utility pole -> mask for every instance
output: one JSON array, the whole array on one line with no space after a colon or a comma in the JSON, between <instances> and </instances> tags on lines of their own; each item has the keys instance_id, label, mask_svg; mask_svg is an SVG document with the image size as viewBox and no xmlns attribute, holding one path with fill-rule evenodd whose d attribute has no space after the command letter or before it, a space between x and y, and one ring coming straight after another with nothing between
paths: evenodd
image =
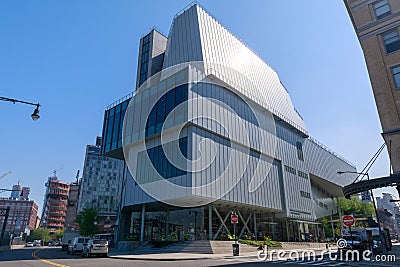
<instances>
[{"instance_id":1,"label":"utility pole","mask_svg":"<svg viewBox=\"0 0 400 267\"><path fill-rule=\"evenodd\" d=\"M2 242L4 235L5 230L7 223L7 222L9 215L10 208L9 206L5 209L0 209L0 216L5 216L4 221L2 228L2 230L0 238L0 244L1 246Z\"/></svg>"}]
</instances>

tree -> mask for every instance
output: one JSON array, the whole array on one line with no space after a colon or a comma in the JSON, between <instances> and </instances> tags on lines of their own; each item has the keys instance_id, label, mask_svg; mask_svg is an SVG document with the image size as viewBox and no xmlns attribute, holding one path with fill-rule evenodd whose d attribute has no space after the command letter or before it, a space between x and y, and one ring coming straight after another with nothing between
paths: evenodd
<instances>
[{"instance_id":1,"label":"tree","mask_svg":"<svg viewBox=\"0 0 400 267\"><path fill-rule=\"evenodd\" d=\"M92 236L98 232L98 229L96 224L97 220L97 213L96 209L90 208L84 208L77 216L76 221L79 225L80 229L80 233L85 236Z\"/></svg>"},{"instance_id":2,"label":"tree","mask_svg":"<svg viewBox=\"0 0 400 267\"><path fill-rule=\"evenodd\" d=\"M34 240L42 240L42 242L46 242L50 241L51 237L50 236L50 230L46 228L39 228L32 231L31 230L30 237L31 235Z\"/></svg>"},{"instance_id":3,"label":"tree","mask_svg":"<svg viewBox=\"0 0 400 267\"><path fill-rule=\"evenodd\" d=\"M371 216L375 215L375 211L373 203L363 203L361 199L357 196L353 196L350 200L343 197L339 198L340 207L343 215L353 215L357 218L367 218ZM332 226L330 222L330 214L329 216L322 218L318 220L322 225L325 231L326 237L330 237L333 236L332 231ZM341 232L340 223L337 223L334 231L336 236L340 236ZM369 227L368 223L356 221L356 227ZM332 216L334 219L341 221L337 213ZM336 205L337 207L337 201L335 201Z\"/></svg>"},{"instance_id":4,"label":"tree","mask_svg":"<svg viewBox=\"0 0 400 267\"><path fill-rule=\"evenodd\" d=\"M363 203L359 197L357 196L352 196L350 200L345 198L341 198L339 199L341 208L344 215L345 214L351 214L356 215L362 217L366 217L371 216L375 214L373 203Z\"/></svg>"},{"instance_id":5,"label":"tree","mask_svg":"<svg viewBox=\"0 0 400 267\"><path fill-rule=\"evenodd\" d=\"M61 239L64 233L65 229L63 228L61 229L59 229L54 232L54 235L55 239L59 240L60 239Z\"/></svg>"}]
</instances>

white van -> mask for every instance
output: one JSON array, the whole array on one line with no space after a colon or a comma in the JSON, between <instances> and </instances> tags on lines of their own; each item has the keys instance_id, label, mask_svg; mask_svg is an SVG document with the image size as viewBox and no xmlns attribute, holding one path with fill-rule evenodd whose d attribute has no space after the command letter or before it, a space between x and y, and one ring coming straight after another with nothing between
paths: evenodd
<instances>
[{"instance_id":1,"label":"white van","mask_svg":"<svg viewBox=\"0 0 400 267\"><path fill-rule=\"evenodd\" d=\"M70 254L81 253L83 250L84 243L86 245L90 239L89 237L76 237L68 244L67 254Z\"/></svg>"}]
</instances>

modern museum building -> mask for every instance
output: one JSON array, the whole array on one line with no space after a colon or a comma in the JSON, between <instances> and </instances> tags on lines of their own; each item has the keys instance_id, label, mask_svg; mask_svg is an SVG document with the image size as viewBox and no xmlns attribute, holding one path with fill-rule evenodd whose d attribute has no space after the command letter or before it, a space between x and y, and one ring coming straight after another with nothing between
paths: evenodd
<instances>
[{"instance_id":1,"label":"modern museum building","mask_svg":"<svg viewBox=\"0 0 400 267\"><path fill-rule=\"evenodd\" d=\"M355 166L310 137L303 120L294 107L287 90L280 81L277 73L254 52L196 3L174 16L168 37L154 29L140 39L136 86L136 91L112 104L105 111L103 129L102 155L125 160L124 175L119 197L118 240L227 240L234 230L229 217L234 211L239 217L236 229L239 238L249 235L260 240L267 236L275 240L294 241L322 238L324 234L316 219L336 213L334 198L342 195L342 187L354 181L354 174L337 175L337 171L356 171Z\"/></svg>"}]
</instances>

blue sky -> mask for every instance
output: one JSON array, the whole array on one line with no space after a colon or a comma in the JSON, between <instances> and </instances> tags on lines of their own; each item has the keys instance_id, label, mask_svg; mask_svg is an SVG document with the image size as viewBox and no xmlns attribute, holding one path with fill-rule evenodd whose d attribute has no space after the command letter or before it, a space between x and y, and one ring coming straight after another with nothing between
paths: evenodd
<instances>
[{"instance_id":1,"label":"blue sky","mask_svg":"<svg viewBox=\"0 0 400 267\"><path fill-rule=\"evenodd\" d=\"M34 107L23 105L0 102L1 141L0 174L12 170L11 174L0 180L0 188L10 188L22 178L22 185L31 187L31 196L41 207L44 191L44 184L54 169L59 169L58 178L69 182L74 181L77 169L82 170L86 144L92 144L101 132L104 108L113 101L133 91L135 82L139 39L154 26L164 33L168 33L174 15L188 5L190 1L134 1L130 0L108 1L101 0L31 1L1 0L0 5L0 96L42 103L40 120L33 122L30 117ZM361 49L342 1L305 0L301 1L250 1L245 5L240 1L223 1L201 0L200 4L232 32L259 54L266 62L276 70L291 96L295 106L305 120L311 135L336 152L356 164L360 171L383 142L380 125L364 60ZM371 178L389 174L389 161L385 150L370 172ZM396 190L384 189L376 192L389 191L397 196Z\"/></svg>"}]
</instances>

